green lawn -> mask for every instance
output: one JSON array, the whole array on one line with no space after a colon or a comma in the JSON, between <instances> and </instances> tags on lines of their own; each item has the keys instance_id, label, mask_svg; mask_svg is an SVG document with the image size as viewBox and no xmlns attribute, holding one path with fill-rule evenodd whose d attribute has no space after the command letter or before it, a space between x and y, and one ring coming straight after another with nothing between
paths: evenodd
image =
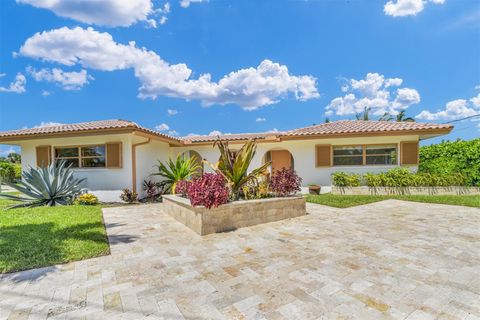
<instances>
[{"instance_id":1,"label":"green lawn","mask_svg":"<svg viewBox=\"0 0 480 320\"><path fill-rule=\"evenodd\" d=\"M326 194L322 195L306 195L307 202L311 202L334 207L344 208L366 204L389 199L394 199L417 202L435 203L444 204L465 206L474 207L480 207L480 196L476 195L461 195L457 196L451 195L415 195L393 196L362 195L339 195Z\"/></svg>"},{"instance_id":2,"label":"green lawn","mask_svg":"<svg viewBox=\"0 0 480 320\"><path fill-rule=\"evenodd\" d=\"M23 208L8 210L4 209L15 202L0 198L0 273L10 272L52 265L104 255L109 253L109 246L103 222L101 206L78 206Z\"/></svg>"}]
</instances>

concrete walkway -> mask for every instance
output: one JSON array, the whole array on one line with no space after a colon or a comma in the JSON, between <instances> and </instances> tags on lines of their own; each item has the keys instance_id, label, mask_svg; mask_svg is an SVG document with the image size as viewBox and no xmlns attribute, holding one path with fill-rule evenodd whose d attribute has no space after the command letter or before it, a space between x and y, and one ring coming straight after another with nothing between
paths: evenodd
<instances>
[{"instance_id":1,"label":"concrete walkway","mask_svg":"<svg viewBox=\"0 0 480 320\"><path fill-rule=\"evenodd\" d=\"M201 237L163 213L161 204L103 209L111 247L112 255L73 263L0 276L0 319L68 319L72 318L149 319L357 319L480 319L480 209L389 200L383 202L346 209L338 209L308 204L309 216L242 229L232 232Z\"/></svg>"}]
</instances>

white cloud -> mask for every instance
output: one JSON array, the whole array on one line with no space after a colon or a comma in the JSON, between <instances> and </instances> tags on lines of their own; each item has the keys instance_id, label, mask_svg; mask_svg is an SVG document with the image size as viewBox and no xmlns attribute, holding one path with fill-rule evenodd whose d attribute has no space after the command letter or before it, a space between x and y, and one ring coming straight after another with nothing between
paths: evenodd
<instances>
[{"instance_id":1,"label":"white cloud","mask_svg":"<svg viewBox=\"0 0 480 320\"><path fill-rule=\"evenodd\" d=\"M265 122L266 120L266 118L262 117L258 117L258 119L257 117L255 121L258 122Z\"/></svg>"},{"instance_id":2,"label":"white cloud","mask_svg":"<svg viewBox=\"0 0 480 320\"><path fill-rule=\"evenodd\" d=\"M152 0L67 0L17 0L17 3L29 4L35 7L51 10L58 16L69 18L88 24L92 24L111 27L122 26L129 26L139 21L147 21L153 12L153 7Z\"/></svg>"},{"instance_id":3,"label":"white cloud","mask_svg":"<svg viewBox=\"0 0 480 320\"><path fill-rule=\"evenodd\" d=\"M428 110L424 110L416 116L416 118L430 121L437 120L452 120L459 119L476 115L480 113L480 93L478 96L473 98L468 101L464 99L459 99L448 102L443 110L437 110L436 112L432 112Z\"/></svg>"},{"instance_id":4,"label":"white cloud","mask_svg":"<svg viewBox=\"0 0 480 320\"><path fill-rule=\"evenodd\" d=\"M63 125L63 123L53 122L49 121L47 122L42 122L39 124L34 126L33 128L38 128L47 127L58 126Z\"/></svg>"},{"instance_id":5,"label":"white cloud","mask_svg":"<svg viewBox=\"0 0 480 320\"><path fill-rule=\"evenodd\" d=\"M43 96L47 96L51 95L51 92L46 90L43 90L41 94Z\"/></svg>"},{"instance_id":6,"label":"white cloud","mask_svg":"<svg viewBox=\"0 0 480 320\"><path fill-rule=\"evenodd\" d=\"M162 124L155 126L155 130L158 131L165 131L170 129L170 128L167 124L163 123Z\"/></svg>"},{"instance_id":7,"label":"white cloud","mask_svg":"<svg viewBox=\"0 0 480 320\"><path fill-rule=\"evenodd\" d=\"M368 73L365 78L360 80L352 79L347 80L347 83L342 86L342 91L346 93L343 97L338 97L332 100L326 108L326 115L332 115L334 114L342 116L355 114L363 111L365 107L371 108L373 114L378 115L382 115L386 112L396 114L412 105L420 102L420 96L417 90L409 88L396 88L402 84L404 80L397 78L387 78L377 73Z\"/></svg>"},{"instance_id":8,"label":"white cloud","mask_svg":"<svg viewBox=\"0 0 480 320\"><path fill-rule=\"evenodd\" d=\"M47 68L39 70L38 71L31 67L27 67L27 72L37 81L41 81L52 82L57 84L61 86L66 90L77 90L81 89L84 85L89 83L89 80L93 80L93 77L87 74L87 71L83 69L78 72L67 72L62 70L58 68L48 69Z\"/></svg>"},{"instance_id":9,"label":"white cloud","mask_svg":"<svg viewBox=\"0 0 480 320\"><path fill-rule=\"evenodd\" d=\"M397 17L410 16L414 16L424 10L426 4L430 2L438 5L443 4L446 0L392 0L387 2L384 6L384 13L387 15Z\"/></svg>"},{"instance_id":10,"label":"white cloud","mask_svg":"<svg viewBox=\"0 0 480 320\"><path fill-rule=\"evenodd\" d=\"M179 113L178 110L174 109L167 109L167 114L170 116L177 115Z\"/></svg>"},{"instance_id":11,"label":"white cloud","mask_svg":"<svg viewBox=\"0 0 480 320\"><path fill-rule=\"evenodd\" d=\"M132 68L141 85L139 89L139 97L155 99L159 96L164 96L194 100L199 100L206 106L217 104L237 104L247 110L252 110L267 105L273 104L292 94L299 102L320 97L316 85L316 79L311 76L295 76L290 74L286 66L264 59L257 68L252 67L232 72L222 78L217 82L212 81L210 74L202 74L196 79L192 79L192 70L182 63L172 65L160 58L158 54L143 48L136 47L135 42L131 42L127 45L116 43L110 34L97 32L91 28L84 29L79 27L71 29L65 27L58 29L38 33L26 40L25 44L20 49L20 55L63 64L68 66L79 65L88 68L104 71L122 70Z\"/></svg>"},{"instance_id":12,"label":"white cloud","mask_svg":"<svg viewBox=\"0 0 480 320\"><path fill-rule=\"evenodd\" d=\"M173 130L169 130L167 134L171 136L178 136L179 134L177 131Z\"/></svg>"},{"instance_id":13,"label":"white cloud","mask_svg":"<svg viewBox=\"0 0 480 320\"><path fill-rule=\"evenodd\" d=\"M184 8L188 8L189 7L191 3L198 3L207 2L210 0L180 0L180 6Z\"/></svg>"},{"instance_id":14,"label":"white cloud","mask_svg":"<svg viewBox=\"0 0 480 320\"><path fill-rule=\"evenodd\" d=\"M6 157L11 153L20 153L19 148L17 147L8 146L4 145L0 145L0 157Z\"/></svg>"},{"instance_id":15,"label":"white cloud","mask_svg":"<svg viewBox=\"0 0 480 320\"><path fill-rule=\"evenodd\" d=\"M27 90L25 89L26 85L26 77L21 73L17 73L15 80L10 83L8 87L0 87L0 92L11 93L23 93Z\"/></svg>"},{"instance_id":16,"label":"white cloud","mask_svg":"<svg viewBox=\"0 0 480 320\"><path fill-rule=\"evenodd\" d=\"M221 131L215 130L212 131L207 135L212 136L216 136L223 135Z\"/></svg>"},{"instance_id":17,"label":"white cloud","mask_svg":"<svg viewBox=\"0 0 480 320\"><path fill-rule=\"evenodd\" d=\"M277 133L280 131L276 128L274 128L272 129L267 131L267 133Z\"/></svg>"}]
</instances>

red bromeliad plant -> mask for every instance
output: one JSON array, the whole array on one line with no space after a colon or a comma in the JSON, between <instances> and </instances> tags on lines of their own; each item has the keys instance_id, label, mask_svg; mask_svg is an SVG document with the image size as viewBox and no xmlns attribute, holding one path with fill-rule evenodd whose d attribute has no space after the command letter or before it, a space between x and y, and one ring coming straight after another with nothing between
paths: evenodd
<instances>
[{"instance_id":1,"label":"red bromeliad plant","mask_svg":"<svg viewBox=\"0 0 480 320\"><path fill-rule=\"evenodd\" d=\"M204 206L209 209L213 207L217 207L228 202L229 196L229 189L226 185L226 182L223 176L219 174L210 173L206 173L201 177L196 179L189 183L188 190L188 196L191 202L192 206Z\"/></svg>"},{"instance_id":2,"label":"red bromeliad plant","mask_svg":"<svg viewBox=\"0 0 480 320\"><path fill-rule=\"evenodd\" d=\"M191 181L183 180L181 180L177 182L175 190L176 193L181 195L183 197L187 197L188 193L188 188L191 183Z\"/></svg>"},{"instance_id":3,"label":"red bromeliad plant","mask_svg":"<svg viewBox=\"0 0 480 320\"><path fill-rule=\"evenodd\" d=\"M274 171L271 177L269 184L270 190L277 196L281 197L285 197L293 194L297 191L302 190L300 188L302 180L296 173L293 169L289 169L283 168L284 169Z\"/></svg>"}]
</instances>

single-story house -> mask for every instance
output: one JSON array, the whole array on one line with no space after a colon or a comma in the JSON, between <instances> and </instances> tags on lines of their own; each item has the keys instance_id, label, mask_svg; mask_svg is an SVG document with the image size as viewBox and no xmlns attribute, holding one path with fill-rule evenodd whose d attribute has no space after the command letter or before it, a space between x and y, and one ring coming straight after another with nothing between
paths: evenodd
<instances>
[{"instance_id":1,"label":"single-story house","mask_svg":"<svg viewBox=\"0 0 480 320\"><path fill-rule=\"evenodd\" d=\"M228 141L232 149L250 139L255 139L258 143L257 151L251 165L253 169L266 161L272 161L272 169L285 167L292 168L301 176L305 187L311 184L331 186L331 173L338 171L360 173L385 171L397 166L410 166L414 171L418 168L419 141L425 139L447 134L453 129L453 125L407 122L345 120L326 123L280 132L229 134L217 136L189 136L181 138L168 135L142 127L134 122L122 120L107 120L0 132L0 143L21 146L22 169L44 165L63 158L74 166L77 177L86 178L85 187L103 198L117 198L121 189L126 188L132 189L142 194L142 184L144 180L155 179L149 175L156 171L155 164L181 154L207 160L212 163L218 162L219 152L213 145L215 140L220 139Z\"/></svg>"}]
</instances>

